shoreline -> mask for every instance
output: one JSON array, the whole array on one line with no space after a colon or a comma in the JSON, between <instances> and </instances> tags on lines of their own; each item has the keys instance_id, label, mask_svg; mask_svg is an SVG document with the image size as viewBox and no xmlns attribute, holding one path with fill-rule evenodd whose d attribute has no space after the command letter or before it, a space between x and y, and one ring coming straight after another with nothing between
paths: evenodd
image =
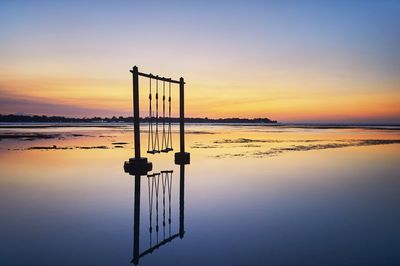
<instances>
[{"instance_id":1,"label":"shoreline","mask_svg":"<svg viewBox=\"0 0 400 266\"><path fill-rule=\"evenodd\" d=\"M355 129L359 128L366 129L398 130L400 130L400 124L390 123L220 123L214 122L210 123L204 122L184 123L188 126L198 125L217 126L247 127L250 126L265 127L288 128L296 128L319 129ZM10 122L4 123L0 122L0 129L27 128L59 128L66 127L64 128L77 127L93 127L116 128L121 127L125 128L134 126L130 123L96 123L74 122L66 122L58 123L50 122L46 123L34 122ZM147 125L147 123L143 121L142 125ZM172 123L172 125L179 125L179 123Z\"/></svg>"}]
</instances>

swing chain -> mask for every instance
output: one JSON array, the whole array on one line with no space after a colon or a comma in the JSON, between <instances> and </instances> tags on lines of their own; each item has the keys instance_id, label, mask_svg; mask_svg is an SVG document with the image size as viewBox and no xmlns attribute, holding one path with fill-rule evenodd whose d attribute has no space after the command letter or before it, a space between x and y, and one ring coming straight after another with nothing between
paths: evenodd
<instances>
[{"instance_id":1,"label":"swing chain","mask_svg":"<svg viewBox=\"0 0 400 266\"><path fill-rule=\"evenodd\" d=\"M166 153L173 150L172 145L171 119L171 104L172 100L171 93L171 82L167 81L169 85L168 106L168 128L166 131L166 108L165 103L166 99L165 86L165 80L163 80L163 85L162 108L162 130L161 149L160 151L159 134L159 103L158 76L154 76L156 77L155 109L155 115L153 114L152 105L152 80L150 76L149 111L149 124L148 147L148 153L153 154L162 152ZM154 131L153 124L155 124L155 133Z\"/></svg>"},{"instance_id":2,"label":"swing chain","mask_svg":"<svg viewBox=\"0 0 400 266\"><path fill-rule=\"evenodd\" d=\"M172 140L171 123L171 89L171 82L169 82L169 94L168 103L169 107L168 120L168 127L167 144L167 150L169 151L173 151L172 144Z\"/></svg>"},{"instance_id":3,"label":"swing chain","mask_svg":"<svg viewBox=\"0 0 400 266\"><path fill-rule=\"evenodd\" d=\"M152 103L152 80L150 77L149 82L150 80L149 87L149 115L148 120L149 125L148 130L149 130L148 137L148 148L147 152L151 154L154 149L154 143L153 134L154 136L153 129L153 122Z\"/></svg>"},{"instance_id":4,"label":"swing chain","mask_svg":"<svg viewBox=\"0 0 400 266\"><path fill-rule=\"evenodd\" d=\"M163 105L163 115L162 124L163 122L162 129L163 127L162 134L162 147L161 152L167 152L166 140L165 123L165 81L163 81L163 95L162 99Z\"/></svg>"}]
</instances>

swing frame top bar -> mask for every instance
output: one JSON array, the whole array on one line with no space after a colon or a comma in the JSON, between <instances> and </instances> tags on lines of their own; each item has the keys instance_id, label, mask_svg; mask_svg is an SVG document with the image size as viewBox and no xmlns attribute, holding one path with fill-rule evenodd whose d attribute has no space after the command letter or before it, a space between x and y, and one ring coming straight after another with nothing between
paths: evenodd
<instances>
[{"instance_id":1,"label":"swing frame top bar","mask_svg":"<svg viewBox=\"0 0 400 266\"><path fill-rule=\"evenodd\" d=\"M179 84L182 82L179 80L174 80L171 78L161 77L157 75L154 75L150 73L148 74L149 73L138 72L138 75L141 76L149 78L158 80L163 81ZM133 70L130 70L131 73L133 73ZM185 84L185 82L182 83Z\"/></svg>"}]
</instances>

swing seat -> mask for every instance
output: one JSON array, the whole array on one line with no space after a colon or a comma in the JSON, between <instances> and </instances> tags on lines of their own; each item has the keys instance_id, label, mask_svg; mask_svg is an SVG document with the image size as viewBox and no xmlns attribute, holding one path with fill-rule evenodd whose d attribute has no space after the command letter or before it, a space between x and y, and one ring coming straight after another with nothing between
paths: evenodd
<instances>
[{"instance_id":1,"label":"swing seat","mask_svg":"<svg viewBox=\"0 0 400 266\"><path fill-rule=\"evenodd\" d=\"M152 154L158 153L161 151L155 150L150 150L148 151L147 152L147 153Z\"/></svg>"},{"instance_id":2,"label":"swing seat","mask_svg":"<svg viewBox=\"0 0 400 266\"><path fill-rule=\"evenodd\" d=\"M162 170L161 173L173 173L173 170Z\"/></svg>"},{"instance_id":3,"label":"swing seat","mask_svg":"<svg viewBox=\"0 0 400 266\"><path fill-rule=\"evenodd\" d=\"M171 148L166 148L160 151L166 153L167 153L171 151L173 151L173 149Z\"/></svg>"}]
</instances>

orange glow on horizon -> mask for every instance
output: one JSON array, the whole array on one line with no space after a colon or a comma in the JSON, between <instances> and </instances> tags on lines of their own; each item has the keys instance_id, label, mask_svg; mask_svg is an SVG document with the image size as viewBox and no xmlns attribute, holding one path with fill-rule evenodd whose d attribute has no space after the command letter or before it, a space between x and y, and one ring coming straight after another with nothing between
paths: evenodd
<instances>
[{"instance_id":1,"label":"orange glow on horizon","mask_svg":"<svg viewBox=\"0 0 400 266\"><path fill-rule=\"evenodd\" d=\"M400 115L400 93L395 90L390 91L386 94L377 94L373 92L365 94L357 93L351 91L340 94L324 93L307 93L306 89L289 90L271 89L261 90L256 88L252 93L246 93L250 90L241 89L234 93L230 93L230 86L215 88L212 84L204 85L192 84L188 81L186 89L186 113L188 117L199 117L220 118L237 117L246 118L266 117L280 121L296 121L305 120L316 121L320 120L335 121L356 119L398 119ZM88 107L92 109L107 110L108 116L117 115L131 115L131 81L128 73L124 80L114 80L82 78L69 79L65 78L29 79L21 81L1 82L1 88L8 88L2 93L10 98L27 100L44 103L52 103L78 107ZM148 101L147 99L148 87L144 79L141 83L141 115L146 117ZM177 116L177 95L175 91L173 96L174 108L173 113ZM241 88L245 88L246 84L240 84ZM7 111L1 110L2 114ZM82 117L87 115L82 113Z\"/></svg>"}]
</instances>

